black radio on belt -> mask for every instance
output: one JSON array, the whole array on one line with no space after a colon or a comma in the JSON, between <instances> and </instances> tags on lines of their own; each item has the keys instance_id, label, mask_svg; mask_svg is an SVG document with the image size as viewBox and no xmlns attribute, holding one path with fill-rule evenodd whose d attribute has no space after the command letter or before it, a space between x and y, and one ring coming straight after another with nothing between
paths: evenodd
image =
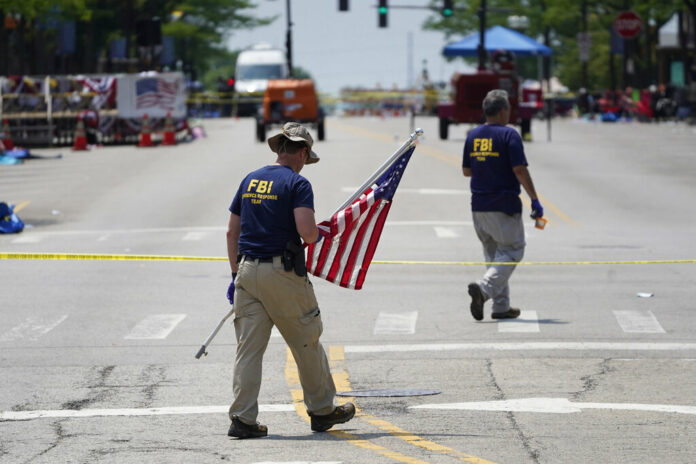
<instances>
[{"instance_id":1,"label":"black radio on belt","mask_svg":"<svg viewBox=\"0 0 696 464\"><path fill-rule=\"evenodd\" d=\"M293 270L298 276L302 277L306 276L307 272L303 247L300 244L293 241L288 241L281 257L284 268L287 272Z\"/></svg>"}]
</instances>

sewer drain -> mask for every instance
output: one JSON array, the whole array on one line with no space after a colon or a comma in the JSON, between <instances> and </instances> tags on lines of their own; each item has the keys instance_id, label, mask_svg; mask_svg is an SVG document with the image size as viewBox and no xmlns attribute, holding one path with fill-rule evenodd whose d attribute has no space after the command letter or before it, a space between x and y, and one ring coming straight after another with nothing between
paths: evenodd
<instances>
[{"instance_id":1,"label":"sewer drain","mask_svg":"<svg viewBox=\"0 0 696 464\"><path fill-rule=\"evenodd\" d=\"M359 390L340 392L335 393L337 396L350 397L394 397L417 396L436 395L442 392L438 390L426 389L387 389L383 390Z\"/></svg>"}]
</instances>

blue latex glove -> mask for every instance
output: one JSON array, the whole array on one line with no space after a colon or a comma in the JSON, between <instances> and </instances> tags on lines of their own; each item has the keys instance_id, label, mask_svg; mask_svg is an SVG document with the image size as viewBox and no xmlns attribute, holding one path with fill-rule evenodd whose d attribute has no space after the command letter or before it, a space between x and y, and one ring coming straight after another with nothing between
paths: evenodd
<instances>
[{"instance_id":1,"label":"blue latex glove","mask_svg":"<svg viewBox=\"0 0 696 464\"><path fill-rule=\"evenodd\" d=\"M532 212L530 216L534 219L542 217L544 212L543 208L539 201L536 199L531 201L531 206Z\"/></svg>"},{"instance_id":2,"label":"blue latex glove","mask_svg":"<svg viewBox=\"0 0 696 464\"><path fill-rule=\"evenodd\" d=\"M236 274L232 274L232 280L228 288L227 293L227 300L228 298L230 304L232 305L234 304L234 300L235 284Z\"/></svg>"}]
</instances>

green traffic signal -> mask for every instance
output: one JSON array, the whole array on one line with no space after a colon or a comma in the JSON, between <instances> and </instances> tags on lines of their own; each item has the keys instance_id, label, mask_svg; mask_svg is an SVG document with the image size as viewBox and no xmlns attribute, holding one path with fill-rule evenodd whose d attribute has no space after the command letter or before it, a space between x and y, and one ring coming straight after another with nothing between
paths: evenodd
<instances>
[{"instance_id":1,"label":"green traffic signal","mask_svg":"<svg viewBox=\"0 0 696 464\"><path fill-rule=\"evenodd\" d=\"M378 10L380 14L386 14L388 10L388 8L383 6L381 8L380 6Z\"/></svg>"},{"instance_id":2,"label":"green traffic signal","mask_svg":"<svg viewBox=\"0 0 696 464\"><path fill-rule=\"evenodd\" d=\"M442 10L442 15L446 17L451 17L453 13L453 10L448 8L446 8Z\"/></svg>"}]
</instances>

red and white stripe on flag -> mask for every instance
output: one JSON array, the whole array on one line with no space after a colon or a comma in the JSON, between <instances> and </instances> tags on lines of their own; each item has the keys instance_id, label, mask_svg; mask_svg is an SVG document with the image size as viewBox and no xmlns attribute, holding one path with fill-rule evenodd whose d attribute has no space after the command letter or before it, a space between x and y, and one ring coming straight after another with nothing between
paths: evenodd
<instances>
[{"instance_id":1,"label":"red and white stripe on flag","mask_svg":"<svg viewBox=\"0 0 696 464\"><path fill-rule=\"evenodd\" d=\"M391 200L375 197L376 183L345 209L333 215L330 219L319 224L324 239L317 243L308 245L307 258L307 269L311 274L346 288L359 290L362 286L368 269L373 257L391 205Z\"/></svg>"}]
</instances>

